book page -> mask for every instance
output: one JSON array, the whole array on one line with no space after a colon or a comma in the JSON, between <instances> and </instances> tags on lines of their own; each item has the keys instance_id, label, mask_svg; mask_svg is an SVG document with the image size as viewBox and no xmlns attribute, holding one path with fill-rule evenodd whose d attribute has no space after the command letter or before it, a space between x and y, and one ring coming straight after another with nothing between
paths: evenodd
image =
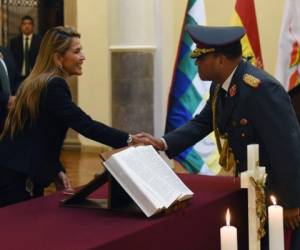
<instances>
[{"instance_id":1,"label":"book page","mask_svg":"<svg viewBox=\"0 0 300 250\"><path fill-rule=\"evenodd\" d=\"M142 152L138 152L137 148L132 148L132 150L126 150L119 154L117 154L118 159L121 159L127 164L123 166L129 171L133 172L137 175L147 188L149 190L163 203L165 207L169 207L182 193L175 191L170 184L166 181L160 178L158 174L155 170L151 169L151 162L148 161L152 159L145 158L141 153Z\"/></svg>"},{"instance_id":2,"label":"book page","mask_svg":"<svg viewBox=\"0 0 300 250\"><path fill-rule=\"evenodd\" d=\"M163 202L166 208L170 206L174 201L180 199L184 196L190 196L193 194L181 181L177 176L162 159L152 146L139 146L141 147L131 148L123 151L114 155L112 158L116 158L122 162L126 168L126 171L129 171L139 177L139 182L144 183L148 190L156 196L159 201Z\"/></svg>"},{"instance_id":3,"label":"book page","mask_svg":"<svg viewBox=\"0 0 300 250\"><path fill-rule=\"evenodd\" d=\"M178 190L181 194L179 198L177 199L181 200L192 197L193 196L193 192L186 186L176 174L156 151L152 146L148 146L144 147L137 147L137 150L141 151L139 152L145 159L149 159L149 167L150 167L158 173L160 177L166 180L174 189Z\"/></svg>"},{"instance_id":4,"label":"book page","mask_svg":"<svg viewBox=\"0 0 300 250\"><path fill-rule=\"evenodd\" d=\"M149 188L149 187L137 172L133 171L132 168L128 167L127 154L135 150L135 148L131 147L119 153L118 152L118 157L111 157L110 161L117 163L118 167L117 169L119 172L119 168L122 167L124 172L132 179L146 196L150 199L154 206L158 209L162 209L164 206L164 201L160 199L153 192L152 188ZM125 160L124 159L124 155L126 155Z\"/></svg>"},{"instance_id":5,"label":"book page","mask_svg":"<svg viewBox=\"0 0 300 250\"><path fill-rule=\"evenodd\" d=\"M122 187L147 216L147 218L159 211L163 208L163 204L157 201L157 199L143 187L138 180L140 178L136 178L135 174L130 173L130 176L124 168L120 167L121 163L112 158L103 163L105 166Z\"/></svg>"}]
</instances>

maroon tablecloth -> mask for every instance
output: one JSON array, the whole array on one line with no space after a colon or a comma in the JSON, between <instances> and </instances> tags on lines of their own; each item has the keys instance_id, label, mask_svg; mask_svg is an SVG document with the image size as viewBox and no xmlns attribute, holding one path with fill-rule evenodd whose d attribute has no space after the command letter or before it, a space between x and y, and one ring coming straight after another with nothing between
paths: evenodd
<instances>
[{"instance_id":1,"label":"maroon tablecloth","mask_svg":"<svg viewBox=\"0 0 300 250\"><path fill-rule=\"evenodd\" d=\"M195 194L193 198L185 208L166 215L148 219L142 214L132 214L100 210L59 207L59 201L64 198L63 194L57 193L47 197L36 199L0 209L0 243L1 249L9 250L14 249L46 250L73 249L130 250L140 249L147 250L161 249L184 250L220 250L219 228L225 224L225 210L230 207L232 218L232 224L238 227L239 249L247 249L247 236L248 232L247 225L247 198L245 190L241 190L239 179L228 177L213 177L194 175L179 175ZM98 196L105 196L106 190L97 190Z\"/></svg>"}]
</instances>

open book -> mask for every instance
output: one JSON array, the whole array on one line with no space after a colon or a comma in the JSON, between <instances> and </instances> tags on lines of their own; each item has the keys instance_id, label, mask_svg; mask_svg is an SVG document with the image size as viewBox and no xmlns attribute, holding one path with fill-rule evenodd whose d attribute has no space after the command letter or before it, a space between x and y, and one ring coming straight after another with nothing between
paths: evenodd
<instances>
[{"instance_id":1,"label":"open book","mask_svg":"<svg viewBox=\"0 0 300 250\"><path fill-rule=\"evenodd\" d=\"M192 197L193 193L179 178L154 149L152 146L141 146L137 147L130 147L120 152L113 154L109 159L104 162L105 166L111 174L147 216L149 217L156 213L168 208L175 203Z\"/></svg>"}]
</instances>

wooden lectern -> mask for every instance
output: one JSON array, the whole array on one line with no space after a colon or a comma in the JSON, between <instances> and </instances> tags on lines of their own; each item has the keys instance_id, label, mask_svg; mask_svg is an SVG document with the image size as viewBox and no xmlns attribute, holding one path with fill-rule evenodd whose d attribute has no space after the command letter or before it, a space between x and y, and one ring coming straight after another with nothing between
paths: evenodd
<instances>
[{"instance_id":1,"label":"wooden lectern","mask_svg":"<svg viewBox=\"0 0 300 250\"><path fill-rule=\"evenodd\" d=\"M84 186L77 192L65 200L61 201L61 206L72 207L94 208L99 209L120 210L124 211L128 211L141 212L139 208L131 198L113 177L106 169L102 174L98 175L92 180ZM107 199L100 199L88 198L89 195L102 186L108 182L108 195ZM100 154L100 158L105 162L111 155L124 149L123 147L122 149L114 150L103 153Z\"/></svg>"},{"instance_id":2,"label":"wooden lectern","mask_svg":"<svg viewBox=\"0 0 300 250\"><path fill-rule=\"evenodd\" d=\"M94 179L84 186L77 192L65 200L61 201L61 206L70 207L92 208L97 209L105 209L118 211L129 212L142 213L142 211L133 200L122 187L106 169L103 173L95 177ZM108 183L108 195L107 199L99 199L89 198L88 196L106 183ZM160 210L157 214L165 213L170 213L179 209L186 207L188 200L181 201L175 201L169 208ZM127 148L120 148L122 149L113 150L100 154L101 159L104 161L108 160L111 156L111 155Z\"/></svg>"}]
</instances>

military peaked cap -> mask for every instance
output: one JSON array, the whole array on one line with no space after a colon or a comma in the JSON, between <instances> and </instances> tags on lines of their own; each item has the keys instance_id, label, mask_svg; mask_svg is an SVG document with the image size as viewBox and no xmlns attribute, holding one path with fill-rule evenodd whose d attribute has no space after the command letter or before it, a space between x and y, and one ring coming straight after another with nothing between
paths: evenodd
<instances>
[{"instance_id":1,"label":"military peaked cap","mask_svg":"<svg viewBox=\"0 0 300 250\"><path fill-rule=\"evenodd\" d=\"M224 48L236 43L240 41L240 40L245 34L245 28L237 26L225 27L209 26L191 25L187 25L186 29L189 34L196 45L196 49L192 53L191 57L196 58L202 55L207 53L220 51Z\"/></svg>"}]
</instances>

